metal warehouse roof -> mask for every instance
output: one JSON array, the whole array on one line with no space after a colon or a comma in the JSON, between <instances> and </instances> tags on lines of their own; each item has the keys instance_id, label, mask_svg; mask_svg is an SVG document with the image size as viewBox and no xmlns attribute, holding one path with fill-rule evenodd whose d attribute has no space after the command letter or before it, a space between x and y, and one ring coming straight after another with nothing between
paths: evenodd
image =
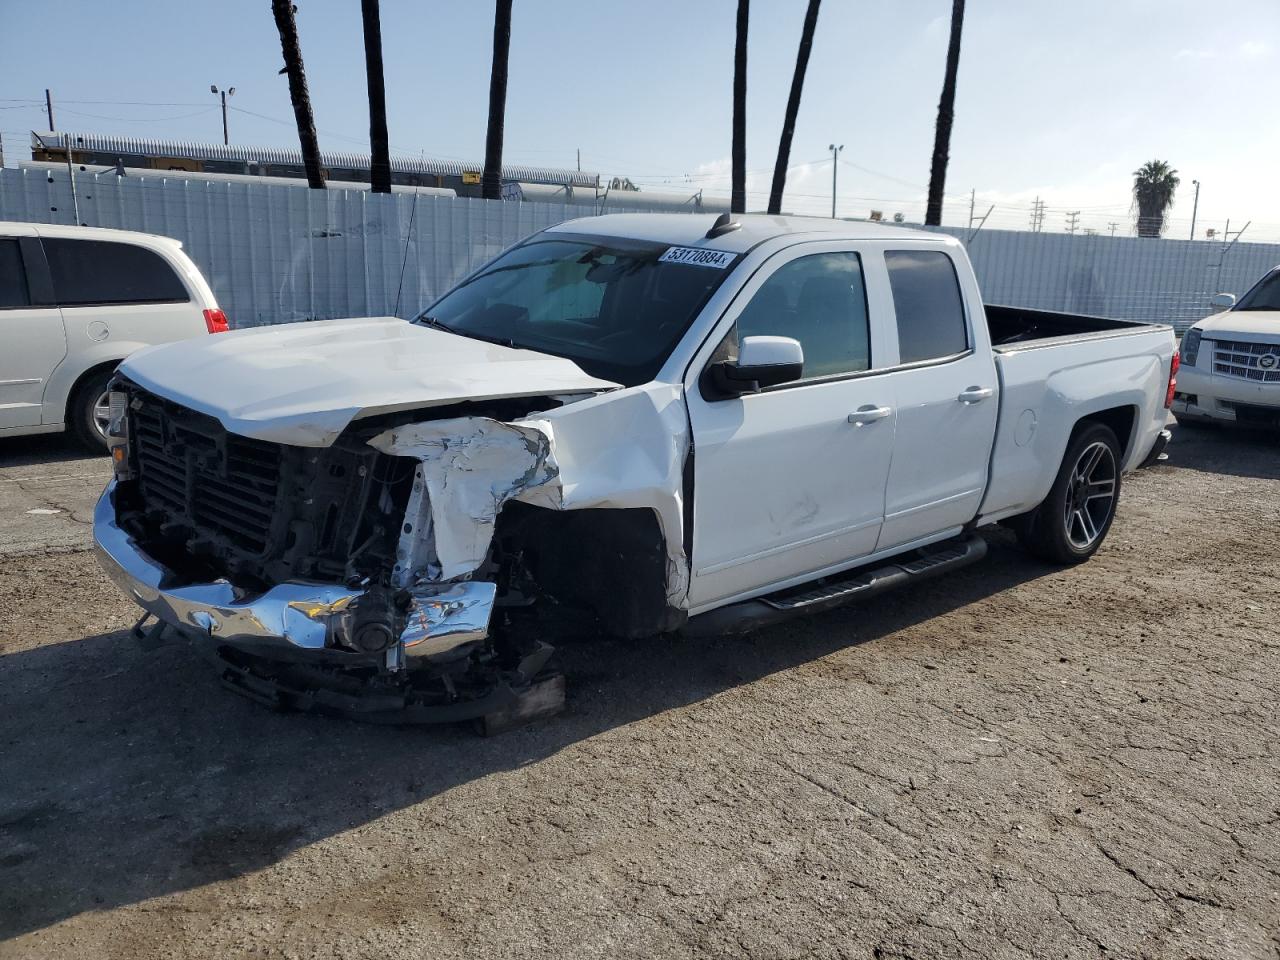
<instances>
[{"instance_id":1,"label":"metal warehouse roof","mask_svg":"<svg viewBox=\"0 0 1280 960\"><path fill-rule=\"evenodd\" d=\"M230 146L203 142L108 136L73 132L32 132L32 148L65 148L69 139L71 148L123 154L276 164L303 165L301 151L270 147ZM565 184L592 188L601 181L598 173L566 169L503 165L501 175L504 179L540 183ZM441 159L393 157L391 161L392 171L460 177L464 172L480 172L484 164ZM369 169L370 155L363 153L321 151L321 161L328 168Z\"/></svg>"}]
</instances>

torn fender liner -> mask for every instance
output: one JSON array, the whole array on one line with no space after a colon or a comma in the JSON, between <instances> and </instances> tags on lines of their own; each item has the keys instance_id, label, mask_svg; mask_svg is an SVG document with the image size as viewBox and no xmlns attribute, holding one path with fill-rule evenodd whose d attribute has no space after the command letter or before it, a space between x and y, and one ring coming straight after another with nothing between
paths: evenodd
<instances>
[{"instance_id":1,"label":"torn fender liner","mask_svg":"<svg viewBox=\"0 0 1280 960\"><path fill-rule=\"evenodd\" d=\"M430 542L441 569L401 571L429 579L447 580L471 574L485 560L498 512L505 501L514 499L555 510L599 508L646 508L656 512L667 551L666 593L671 607L687 609L688 562L683 543L683 467L688 448L688 419L679 385L654 384L604 394L509 424L477 416L408 424L387 430L368 442L388 455L416 457L420 462L430 524L424 524L424 510L410 508L399 556L418 564L425 553L412 547Z\"/></svg>"},{"instance_id":2,"label":"torn fender liner","mask_svg":"<svg viewBox=\"0 0 1280 960\"><path fill-rule=\"evenodd\" d=\"M420 461L430 509L431 530L404 531L419 538L432 535L440 569L437 579L450 580L473 572L485 559L497 514L503 503L525 491L545 484L557 477L549 436L539 429L477 417L465 417L403 425L387 431L369 441L374 448L391 455L416 457Z\"/></svg>"}]
</instances>

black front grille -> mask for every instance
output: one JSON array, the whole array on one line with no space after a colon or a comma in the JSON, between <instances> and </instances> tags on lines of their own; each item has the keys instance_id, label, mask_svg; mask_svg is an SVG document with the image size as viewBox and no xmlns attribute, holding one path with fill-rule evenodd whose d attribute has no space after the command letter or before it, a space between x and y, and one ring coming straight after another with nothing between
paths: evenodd
<instances>
[{"instance_id":1,"label":"black front grille","mask_svg":"<svg viewBox=\"0 0 1280 960\"><path fill-rule=\"evenodd\" d=\"M281 479L282 449L279 445L229 434L217 420L144 393L137 393L130 406L131 443L145 512L161 516L166 525L188 527L200 538L227 541L249 554L262 555L271 543Z\"/></svg>"}]
</instances>

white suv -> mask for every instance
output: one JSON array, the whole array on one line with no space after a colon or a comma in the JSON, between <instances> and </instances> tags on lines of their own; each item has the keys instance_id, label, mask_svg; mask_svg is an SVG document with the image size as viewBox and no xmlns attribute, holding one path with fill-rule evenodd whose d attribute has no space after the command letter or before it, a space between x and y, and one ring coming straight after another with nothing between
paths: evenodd
<instances>
[{"instance_id":1,"label":"white suv","mask_svg":"<svg viewBox=\"0 0 1280 960\"><path fill-rule=\"evenodd\" d=\"M1199 321L1184 334L1181 347L1181 366L1172 410L1179 420L1234 423L1259 427L1280 427L1280 266L1269 272L1230 309ZM1214 297L1215 306L1230 306L1235 300L1230 294L1220 294Z\"/></svg>"},{"instance_id":2,"label":"white suv","mask_svg":"<svg viewBox=\"0 0 1280 960\"><path fill-rule=\"evenodd\" d=\"M118 362L143 347L227 330L228 324L204 278L175 239L110 229L9 222L0 222L0 438L68 429L89 446L103 450L109 413L105 387Z\"/></svg>"}]
</instances>

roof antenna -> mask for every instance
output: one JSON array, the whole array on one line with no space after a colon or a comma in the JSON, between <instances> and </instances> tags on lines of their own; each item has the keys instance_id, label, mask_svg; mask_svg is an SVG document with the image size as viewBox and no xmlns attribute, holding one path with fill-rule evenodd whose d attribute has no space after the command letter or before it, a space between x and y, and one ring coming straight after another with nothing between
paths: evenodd
<instances>
[{"instance_id":1,"label":"roof antenna","mask_svg":"<svg viewBox=\"0 0 1280 960\"><path fill-rule=\"evenodd\" d=\"M737 221L733 221L730 213L727 212L722 214L717 218L712 227L704 236L708 239L713 239L741 228L742 224Z\"/></svg>"}]
</instances>

